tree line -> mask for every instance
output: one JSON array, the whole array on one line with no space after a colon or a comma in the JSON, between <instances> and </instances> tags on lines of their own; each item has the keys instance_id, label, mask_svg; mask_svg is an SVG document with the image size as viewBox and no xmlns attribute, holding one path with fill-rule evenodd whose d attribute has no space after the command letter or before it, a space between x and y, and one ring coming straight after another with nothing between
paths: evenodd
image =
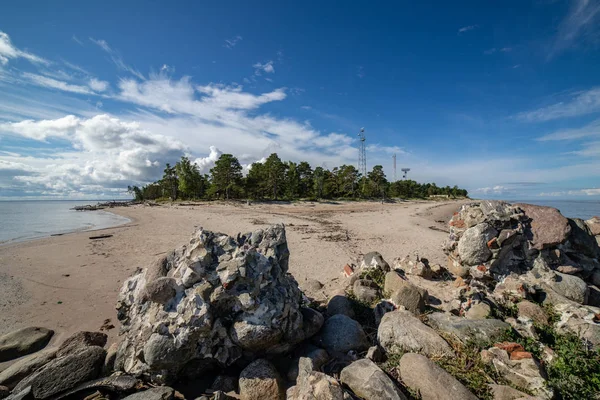
<instances>
[{"instance_id":1,"label":"tree line","mask_svg":"<svg viewBox=\"0 0 600 400\"><path fill-rule=\"evenodd\" d=\"M246 176L242 173L243 169L237 158L230 154L222 154L208 174L201 174L197 165L184 156L173 166L167 163L161 179L141 187L129 185L128 190L138 201L162 199L180 200L209 199L232 199L249 198L257 200L335 199L425 198L434 195L446 195L450 197L467 197L467 190L455 187L439 187L434 183L420 184L412 180L388 181L381 165L377 165L364 177L354 165L343 165L329 170L322 167L312 168L308 162L282 161L277 154L273 153L263 162L257 162L252 164Z\"/></svg>"}]
</instances>

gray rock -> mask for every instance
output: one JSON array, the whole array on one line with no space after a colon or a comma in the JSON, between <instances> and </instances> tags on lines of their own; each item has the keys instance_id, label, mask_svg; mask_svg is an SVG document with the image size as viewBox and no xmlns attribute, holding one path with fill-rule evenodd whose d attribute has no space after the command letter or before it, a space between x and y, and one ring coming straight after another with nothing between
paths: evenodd
<instances>
[{"instance_id":1,"label":"gray rock","mask_svg":"<svg viewBox=\"0 0 600 400\"><path fill-rule=\"evenodd\" d=\"M491 342L500 338L510 327L510 325L502 321L495 319L471 320L455 316L448 313L433 313L428 316L428 324L438 331L453 335L463 343L471 341L482 342Z\"/></svg>"},{"instance_id":2,"label":"gray rock","mask_svg":"<svg viewBox=\"0 0 600 400\"><path fill-rule=\"evenodd\" d=\"M365 357L370 360L376 363L378 363L384 361L385 357L385 353L381 347L379 346L373 346L369 348Z\"/></svg>"},{"instance_id":3,"label":"gray rock","mask_svg":"<svg viewBox=\"0 0 600 400\"><path fill-rule=\"evenodd\" d=\"M357 279L353 285L353 292L357 299L363 302L372 303L380 298L379 289L376 283L371 280L363 279Z\"/></svg>"},{"instance_id":4,"label":"gray rock","mask_svg":"<svg viewBox=\"0 0 600 400\"><path fill-rule=\"evenodd\" d=\"M15 387L20 381L31 374L40 367L56 357L57 348L44 350L30 355L17 361L1 372L0 373L0 385L3 385L11 389Z\"/></svg>"},{"instance_id":5,"label":"gray rock","mask_svg":"<svg viewBox=\"0 0 600 400\"><path fill-rule=\"evenodd\" d=\"M174 389L166 386L161 386L153 388L141 392L135 393L124 398L123 400L172 400L174 397Z\"/></svg>"},{"instance_id":6,"label":"gray rock","mask_svg":"<svg viewBox=\"0 0 600 400\"><path fill-rule=\"evenodd\" d=\"M409 283L406 279L401 276L398 272L394 271L389 271L391 272L386 273L384 283L384 293L390 294L394 292Z\"/></svg>"},{"instance_id":7,"label":"gray rock","mask_svg":"<svg viewBox=\"0 0 600 400\"><path fill-rule=\"evenodd\" d=\"M382 271L386 272L390 271L390 267L388 263L383 259L382 255L378 252L371 252L366 254L365 254L360 262L359 267L361 271L372 269L378 269Z\"/></svg>"},{"instance_id":8,"label":"gray rock","mask_svg":"<svg viewBox=\"0 0 600 400\"><path fill-rule=\"evenodd\" d=\"M586 224L590 230L591 235L599 236L600 234L600 217L596 216L590 219L585 221Z\"/></svg>"},{"instance_id":9,"label":"gray rock","mask_svg":"<svg viewBox=\"0 0 600 400\"><path fill-rule=\"evenodd\" d=\"M233 237L200 229L193 234L188 244L173 252L159 269L168 269L168 276L176 281L176 291L160 290L160 302L150 301L146 295L148 284L146 273L140 272L124 282L117 304L118 314L122 324L122 340L117 353L115 367L131 375L145 374L153 384L167 384L175 380L185 366L187 375L207 369L197 364L195 360L201 360L207 365L211 363L226 367L233 364L244 355L251 358L265 353L281 355L319 329L319 314L301 309L302 296L297 283L288 272L289 254L284 226L276 225L261 230ZM150 282L168 281L159 277ZM194 368L187 368L193 362Z\"/></svg>"},{"instance_id":10,"label":"gray rock","mask_svg":"<svg viewBox=\"0 0 600 400\"><path fill-rule=\"evenodd\" d=\"M466 230L463 234L458 243L458 253L463 264L468 265L478 265L485 262L493 255L487 245L488 241L495 237L498 232L487 223L482 223Z\"/></svg>"},{"instance_id":11,"label":"gray rock","mask_svg":"<svg viewBox=\"0 0 600 400\"><path fill-rule=\"evenodd\" d=\"M557 209L549 207L526 204L513 204L521 209L530 220L530 227L532 235L531 241L534 248L540 250L563 243L568 237L571 231L571 228L568 221Z\"/></svg>"},{"instance_id":12,"label":"gray rock","mask_svg":"<svg viewBox=\"0 0 600 400\"><path fill-rule=\"evenodd\" d=\"M555 279L547 281L547 284L555 291L559 294L567 298L580 304L586 304L588 293L588 288L585 282L579 277L556 272Z\"/></svg>"},{"instance_id":13,"label":"gray rock","mask_svg":"<svg viewBox=\"0 0 600 400\"><path fill-rule=\"evenodd\" d=\"M453 355L453 352L449 345L432 329L424 324L409 311L397 310L384 315L378 328L377 337L379 344L388 352L396 352L409 351L420 352L429 356Z\"/></svg>"},{"instance_id":14,"label":"gray rock","mask_svg":"<svg viewBox=\"0 0 600 400\"><path fill-rule=\"evenodd\" d=\"M299 357L295 358L291 363L287 373L287 377L289 381L294 381L298 380L300 360L303 358L309 359L314 370L319 370L323 365L329 361L329 355L326 350L316 347L317 346L308 345Z\"/></svg>"},{"instance_id":15,"label":"gray rock","mask_svg":"<svg viewBox=\"0 0 600 400\"><path fill-rule=\"evenodd\" d=\"M368 350L369 344L365 332L359 323L342 314L336 314L326 320L321 331L317 337L319 346L324 348L330 353L346 353L351 350L361 351Z\"/></svg>"},{"instance_id":16,"label":"gray rock","mask_svg":"<svg viewBox=\"0 0 600 400\"><path fill-rule=\"evenodd\" d=\"M600 290L598 287L594 286L588 286L589 292L588 299L586 304L596 307L600 307Z\"/></svg>"},{"instance_id":17,"label":"gray rock","mask_svg":"<svg viewBox=\"0 0 600 400\"><path fill-rule=\"evenodd\" d=\"M100 332L94 332L80 331L68 338L60 345L56 354L57 357L61 357L67 355L84 347L94 346L103 347L106 345L107 339L107 335Z\"/></svg>"},{"instance_id":18,"label":"gray rock","mask_svg":"<svg viewBox=\"0 0 600 400\"><path fill-rule=\"evenodd\" d=\"M404 384L420 395L422 400L477 400L476 396L450 374L423 355L412 353L407 353L402 356L398 370L401 378Z\"/></svg>"},{"instance_id":19,"label":"gray rock","mask_svg":"<svg viewBox=\"0 0 600 400\"><path fill-rule=\"evenodd\" d=\"M54 333L54 331L45 328L37 327L28 327L11 332L0 337L0 362L8 361L39 351L47 345Z\"/></svg>"},{"instance_id":20,"label":"gray rock","mask_svg":"<svg viewBox=\"0 0 600 400\"><path fill-rule=\"evenodd\" d=\"M94 346L84 348L79 351L64 357L52 360L22 381L14 388L14 392L19 392L31 386L33 395L37 399L45 399L54 395L71 389L82 383L96 378L100 375L106 355L106 351L100 347Z\"/></svg>"},{"instance_id":21,"label":"gray rock","mask_svg":"<svg viewBox=\"0 0 600 400\"><path fill-rule=\"evenodd\" d=\"M403 285L397 290L393 293L390 299L395 306L398 307L402 306L412 313L416 315L422 314L425 310L426 305L425 300L420 290L414 285L407 282L407 283Z\"/></svg>"},{"instance_id":22,"label":"gray rock","mask_svg":"<svg viewBox=\"0 0 600 400\"><path fill-rule=\"evenodd\" d=\"M475 304L471 306L465 314L465 318L475 320L487 319L491 314L491 306L483 302Z\"/></svg>"},{"instance_id":23,"label":"gray rock","mask_svg":"<svg viewBox=\"0 0 600 400\"><path fill-rule=\"evenodd\" d=\"M571 230L569 237L569 241L576 252L592 258L597 258L600 254L600 249L590 229L582 219L574 218L576 219L568 219Z\"/></svg>"},{"instance_id":24,"label":"gray rock","mask_svg":"<svg viewBox=\"0 0 600 400\"><path fill-rule=\"evenodd\" d=\"M266 360L262 359L258 359L250 364L241 372L239 380L239 392L241 400L285 399L285 390L279 374L272 364Z\"/></svg>"},{"instance_id":25,"label":"gray rock","mask_svg":"<svg viewBox=\"0 0 600 400\"><path fill-rule=\"evenodd\" d=\"M102 374L106 376L111 375L114 370L115 362L118 349L118 345L117 343L113 343L108 349L103 368L103 370Z\"/></svg>"},{"instance_id":26,"label":"gray rock","mask_svg":"<svg viewBox=\"0 0 600 400\"><path fill-rule=\"evenodd\" d=\"M166 277L162 277L152 281L148 282L145 287L145 292L143 295L148 301L152 301L161 304L165 304L175 297L177 290L177 283L174 278Z\"/></svg>"},{"instance_id":27,"label":"gray rock","mask_svg":"<svg viewBox=\"0 0 600 400\"><path fill-rule=\"evenodd\" d=\"M304 338L309 338L315 335L322 327L324 323L324 319L323 315L319 312L311 308L305 307L301 307L300 311L302 315L303 321L303 334Z\"/></svg>"},{"instance_id":28,"label":"gray rock","mask_svg":"<svg viewBox=\"0 0 600 400\"><path fill-rule=\"evenodd\" d=\"M521 318L531 319L535 323L539 325L548 325L548 317L546 313L543 308L536 304L526 300L523 300L517 304L518 313L518 317Z\"/></svg>"},{"instance_id":29,"label":"gray rock","mask_svg":"<svg viewBox=\"0 0 600 400\"><path fill-rule=\"evenodd\" d=\"M361 359L353 363L341 370L340 377L341 381L346 385L358 396L365 399L374 400L406 400L404 394L400 391L389 377L374 363L368 359Z\"/></svg>"},{"instance_id":30,"label":"gray rock","mask_svg":"<svg viewBox=\"0 0 600 400\"><path fill-rule=\"evenodd\" d=\"M490 384L489 387L492 393L494 400L535 400L540 398L530 396L527 394L513 388L507 385Z\"/></svg>"},{"instance_id":31,"label":"gray rock","mask_svg":"<svg viewBox=\"0 0 600 400\"><path fill-rule=\"evenodd\" d=\"M344 393L338 382L331 377L323 373L312 370L314 367L310 359L305 358L301 358L299 362L300 364L300 371L296 385L287 390L287 400L345 400Z\"/></svg>"},{"instance_id":32,"label":"gray rock","mask_svg":"<svg viewBox=\"0 0 600 400\"><path fill-rule=\"evenodd\" d=\"M4 399L4 398L9 396L10 392L9 388L5 386L1 386L0 384L0 399Z\"/></svg>"},{"instance_id":33,"label":"gray rock","mask_svg":"<svg viewBox=\"0 0 600 400\"><path fill-rule=\"evenodd\" d=\"M221 391L227 393L236 391L238 382L237 378L232 376L224 375L218 375L213 382L210 387L214 391Z\"/></svg>"},{"instance_id":34,"label":"gray rock","mask_svg":"<svg viewBox=\"0 0 600 400\"><path fill-rule=\"evenodd\" d=\"M392 303L386 300L381 300L375 307L373 311L375 319L376 326L379 326L381 320L386 313L396 310L396 306Z\"/></svg>"},{"instance_id":35,"label":"gray rock","mask_svg":"<svg viewBox=\"0 0 600 400\"><path fill-rule=\"evenodd\" d=\"M340 314L345 315L350 318L354 318L355 314L350 299L345 295L346 294L342 292L336 294L331 297L327 304L327 315L331 317L332 315Z\"/></svg>"}]
</instances>

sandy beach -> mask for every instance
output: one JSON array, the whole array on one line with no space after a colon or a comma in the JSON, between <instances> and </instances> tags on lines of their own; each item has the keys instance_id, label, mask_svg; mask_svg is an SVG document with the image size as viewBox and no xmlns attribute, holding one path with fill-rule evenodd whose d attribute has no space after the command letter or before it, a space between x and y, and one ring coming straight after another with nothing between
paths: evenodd
<instances>
[{"instance_id":1,"label":"sandy beach","mask_svg":"<svg viewBox=\"0 0 600 400\"><path fill-rule=\"evenodd\" d=\"M460 202L410 202L383 204L375 202L354 203L234 204L206 203L190 206L136 206L111 210L115 213L132 219L129 224L92 232L80 232L0 247L0 334L26 326L41 326L56 330L52 343L60 342L72 333L80 330L99 331L105 322L116 327L106 330L112 343L118 335L118 324L114 307L121 283L138 268L144 268L155 258L188 241L191 233L198 227L234 235L240 232L246 232L274 223L286 224L288 243L291 254L290 271L303 289L308 279L315 279L327 285L326 290L338 283L343 265L354 262L359 254L378 250L390 264L394 258L416 253L429 259L431 263L446 263L440 246L447 235L445 223L460 206ZM114 235L106 239L90 240L90 236L101 234Z\"/></svg>"}]
</instances>

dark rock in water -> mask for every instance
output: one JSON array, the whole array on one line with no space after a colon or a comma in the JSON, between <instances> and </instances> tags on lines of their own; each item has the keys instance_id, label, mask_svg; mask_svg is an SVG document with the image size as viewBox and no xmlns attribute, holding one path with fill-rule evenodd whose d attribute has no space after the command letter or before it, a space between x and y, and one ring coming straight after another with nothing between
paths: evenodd
<instances>
[{"instance_id":1,"label":"dark rock in water","mask_svg":"<svg viewBox=\"0 0 600 400\"><path fill-rule=\"evenodd\" d=\"M80 331L68 338L62 343L58 349L57 353L57 357L61 357L67 355L84 347L94 346L103 347L106 345L107 339L107 335L101 332L94 332Z\"/></svg>"},{"instance_id":2,"label":"dark rock in water","mask_svg":"<svg viewBox=\"0 0 600 400\"><path fill-rule=\"evenodd\" d=\"M569 236L569 241L576 252L592 258L596 258L600 256L600 249L588 225L581 219L575 218L577 219L569 219L569 224L571 228L571 232Z\"/></svg>"},{"instance_id":3,"label":"dark rock in water","mask_svg":"<svg viewBox=\"0 0 600 400\"><path fill-rule=\"evenodd\" d=\"M535 249L540 250L563 243L568 237L571 231L570 223L556 208L526 204L513 204L521 209L530 220L530 226L532 234L531 242Z\"/></svg>"},{"instance_id":4,"label":"dark rock in water","mask_svg":"<svg viewBox=\"0 0 600 400\"><path fill-rule=\"evenodd\" d=\"M423 355L412 353L407 353L402 356L398 370L401 378L404 384L414 391L419 393L422 400L437 400L446 399L477 400L476 396L472 394L469 390L450 374Z\"/></svg>"},{"instance_id":5,"label":"dark rock in water","mask_svg":"<svg viewBox=\"0 0 600 400\"><path fill-rule=\"evenodd\" d=\"M153 383L167 383L173 381L185 370L187 376L195 371L200 374L208 367L226 367L233 364L244 355L248 358L266 353L280 355L319 330L321 317L316 311L301 309L301 293L296 282L288 272L289 253L283 225L276 225L235 237L200 229L194 233L188 244L176 250L164 260L153 264L152 271L144 271L128 279L123 285L117 306L122 325L123 338L117 353L115 368L133 375L147 374ZM169 278L160 277L167 271Z\"/></svg>"},{"instance_id":6,"label":"dark rock in water","mask_svg":"<svg viewBox=\"0 0 600 400\"><path fill-rule=\"evenodd\" d=\"M14 391L19 392L30 386L32 387L32 393L36 399L45 399L73 388L84 382L97 378L101 372L106 354L105 350L97 346L85 347L79 351L64 357L53 360L46 364L31 375L22 381L15 387Z\"/></svg>"},{"instance_id":7,"label":"dark rock in water","mask_svg":"<svg viewBox=\"0 0 600 400\"><path fill-rule=\"evenodd\" d=\"M239 380L239 392L241 400L247 400L270 399L276 400L285 398L285 390L280 375L272 364L266 360L262 359L258 359L250 364L241 372Z\"/></svg>"},{"instance_id":8,"label":"dark rock in water","mask_svg":"<svg viewBox=\"0 0 600 400\"><path fill-rule=\"evenodd\" d=\"M153 388L141 392L135 393L124 398L123 400L172 400L174 397L174 389L166 386L161 386Z\"/></svg>"},{"instance_id":9,"label":"dark rock in water","mask_svg":"<svg viewBox=\"0 0 600 400\"><path fill-rule=\"evenodd\" d=\"M428 324L439 331L456 336L461 342L465 343L471 341L476 341L491 342L500 338L511 326L505 322L495 319L471 320L455 316L448 313L433 313L428 316Z\"/></svg>"},{"instance_id":10,"label":"dark rock in water","mask_svg":"<svg viewBox=\"0 0 600 400\"><path fill-rule=\"evenodd\" d=\"M0 384L12 389L23 379L48 362L56 357L57 348L52 349L47 349L30 355L19 360L5 369L0 374Z\"/></svg>"},{"instance_id":11,"label":"dark rock in water","mask_svg":"<svg viewBox=\"0 0 600 400\"><path fill-rule=\"evenodd\" d=\"M384 315L378 328L377 337L380 345L388 352L413 351L422 353L431 357L443 355L450 356L454 354L449 345L431 328L424 324L409 311L397 310Z\"/></svg>"},{"instance_id":12,"label":"dark rock in water","mask_svg":"<svg viewBox=\"0 0 600 400\"><path fill-rule=\"evenodd\" d=\"M336 314L326 320L320 333L317 338L319 345L331 353L346 353L351 350L361 351L368 350L369 344L365 332L359 323L342 314Z\"/></svg>"},{"instance_id":13,"label":"dark rock in water","mask_svg":"<svg viewBox=\"0 0 600 400\"><path fill-rule=\"evenodd\" d=\"M363 256L359 267L360 271L363 271L373 269L378 269L384 272L390 271L390 267L388 263L383 259L382 255L378 252L370 252Z\"/></svg>"},{"instance_id":14,"label":"dark rock in water","mask_svg":"<svg viewBox=\"0 0 600 400\"><path fill-rule=\"evenodd\" d=\"M39 351L47 345L54 333L54 331L45 328L37 327L28 327L11 332L0 337L0 362L8 361Z\"/></svg>"},{"instance_id":15,"label":"dark rock in water","mask_svg":"<svg viewBox=\"0 0 600 400\"><path fill-rule=\"evenodd\" d=\"M404 395L393 382L375 363L368 359L362 359L352 363L341 371L340 380L346 385L358 396L365 399L374 400L407 400Z\"/></svg>"}]
</instances>

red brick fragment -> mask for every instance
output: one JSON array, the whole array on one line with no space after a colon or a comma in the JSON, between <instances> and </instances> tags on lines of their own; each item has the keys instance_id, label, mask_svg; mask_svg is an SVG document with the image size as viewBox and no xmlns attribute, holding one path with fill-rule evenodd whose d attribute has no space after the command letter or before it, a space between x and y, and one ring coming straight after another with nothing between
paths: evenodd
<instances>
[{"instance_id":1,"label":"red brick fragment","mask_svg":"<svg viewBox=\"0 0 600 400\"><path fill-rule=\"evenodd\" d=\"M530 352L524 351L512 351L514 352L510 353L510 360L518 360L529 359L533 358L532 354Z\"/></svg>"},{"instance_id":2,"label":"red brick fragment","mask_svg":"<svg viewBox=\"0 0 600 400\"><path fill-rule=\"evenodd\" d=\"M516 351L524 351L524 348L520 344L513 342L503 342L499 343L495 343L494 346L495 347L502 349L506 351L510 354Z\"/></svg>"},{"instance_id":3,"label":"red brick fragment","mask_svg":"<svg viewBox=\"0 0 600 400\"><path fill-rule=\"evenodd\" d=\"M354 271L352 267L348 264L346 264L343 269L343 272L346 277L350 277L351 276L354 274Z\"/></svg>"}]
</instances>

